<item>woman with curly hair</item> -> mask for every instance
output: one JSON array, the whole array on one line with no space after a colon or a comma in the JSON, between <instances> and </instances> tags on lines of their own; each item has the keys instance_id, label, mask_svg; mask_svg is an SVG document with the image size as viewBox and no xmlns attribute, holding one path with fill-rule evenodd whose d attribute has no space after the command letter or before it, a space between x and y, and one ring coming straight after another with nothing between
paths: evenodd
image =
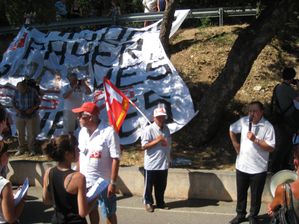
<instances>
[{"instance_id":1,"label":"woman with curly hair","mask_svg":"<svg viewBox=\"0 0 299 224\"><path fill-rule=\"evenodd\" d=\"M67 223L87 223L85 218L89 213L90 209L95 205L96 199L88 203L86 196L86 182L85 178L81 173L74 171L71 167L72 163L78 161L79 152L77 139L72 135L63 135L51 140L45 144L43 150L50 158L57 162L56 166L47 170L44 176L43 183L43 200L45 204L52 204L54 208L54 214L52 218L52 223L58 224Z\"/></svg>"}]
</instances>

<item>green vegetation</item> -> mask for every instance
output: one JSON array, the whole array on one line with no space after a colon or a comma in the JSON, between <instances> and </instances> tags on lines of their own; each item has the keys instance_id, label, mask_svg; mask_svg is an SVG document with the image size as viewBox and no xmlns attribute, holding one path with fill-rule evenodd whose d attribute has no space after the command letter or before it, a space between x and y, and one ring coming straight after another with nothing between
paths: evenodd
<instances>
[{"instance_id":1,"label":"green vegetation","mask_svg":"<svg viewBox=\"0 0 299 224\"><path fill-rule=\"evenodd\" d=\"M200 19L200 21L199 30L201 28L205 28L211 26L212 24L212 22L210 18L204 18Z\"/></svg>"}]
</instances>

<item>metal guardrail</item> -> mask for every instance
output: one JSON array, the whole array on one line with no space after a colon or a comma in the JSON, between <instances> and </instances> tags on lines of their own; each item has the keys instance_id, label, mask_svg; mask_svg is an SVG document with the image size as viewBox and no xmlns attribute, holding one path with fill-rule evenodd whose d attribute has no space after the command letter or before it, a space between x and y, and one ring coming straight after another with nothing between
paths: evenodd
<instances>
[{"instance_id":1,"label":"metal guardrail","mask_svg":"<svg viewBox=\"0 0 299 224\"><path fill-rule=\"evenodd\" d=\"M40 30L57 30L63 28L68 28L84 26L103 25L120 23L122 24L130 22L142 22L146 20L151 21L155 21L163 18L163 12L155 12L151 13L137 13L122 15L115 17L100 17L86 18L67 20L62 21L58 22L53 22L49 24L34 24L31 26ZM188 18L195 18L199 19L206 18L219 18L219 25L222 26L225 17L233 17L252 16L256 16L258 9L252 8L233 7L235 8L209 8L197 9L191 10L187 17ZM0 27L0 35L13 33L17 33L21 27Z\"/></svg>"}]
</instances>

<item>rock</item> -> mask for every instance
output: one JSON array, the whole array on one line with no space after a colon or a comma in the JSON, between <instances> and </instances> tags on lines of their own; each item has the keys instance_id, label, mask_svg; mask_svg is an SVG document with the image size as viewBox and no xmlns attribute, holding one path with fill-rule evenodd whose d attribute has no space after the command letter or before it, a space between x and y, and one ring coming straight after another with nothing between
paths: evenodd
<instances>
[{"instance_id":1,"label":"rock","mask_svg":"<svg viewBox=\"0 0 299 224\"><path fill-rule=\"evenodd\" d=\"M258 85L256 86L254 86L253 90L256 91L260 91L262 88L262 86Z\"/></svg>"}]
</instances>

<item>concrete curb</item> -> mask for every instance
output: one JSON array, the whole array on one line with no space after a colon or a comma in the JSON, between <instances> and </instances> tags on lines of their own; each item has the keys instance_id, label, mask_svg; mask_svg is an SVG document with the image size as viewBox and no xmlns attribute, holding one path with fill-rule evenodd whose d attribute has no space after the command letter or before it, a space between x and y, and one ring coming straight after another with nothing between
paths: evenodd
<instances>
[{"instance_id":1,"label":"concrete curb","mask_svg":"<svg viewBox=\"0 0 299 224\"><path fill-rule=\"evenodd\" d=\"M197 170L170 168L168 175L168 185L164 196L168 198L189 199L207 199L223 201L236 201L236 185L235 172L231 171L203 170ZM42 187L42 178L45 171L50 167L54 166L55 162L46 162L22 160L12 160L9 164L9 170L8 177L13 184L18 185L22 184L25 178L28 177L31 186ZM143 168L133 167L120 167L118 181L117 185L120 192L125 195L135 195L142 196L144 183L143 172ZM270 192L269 181L272 176L268 175L263 194L263 202L270 202L272 199Z\"/></svg>"}]
</instances>

